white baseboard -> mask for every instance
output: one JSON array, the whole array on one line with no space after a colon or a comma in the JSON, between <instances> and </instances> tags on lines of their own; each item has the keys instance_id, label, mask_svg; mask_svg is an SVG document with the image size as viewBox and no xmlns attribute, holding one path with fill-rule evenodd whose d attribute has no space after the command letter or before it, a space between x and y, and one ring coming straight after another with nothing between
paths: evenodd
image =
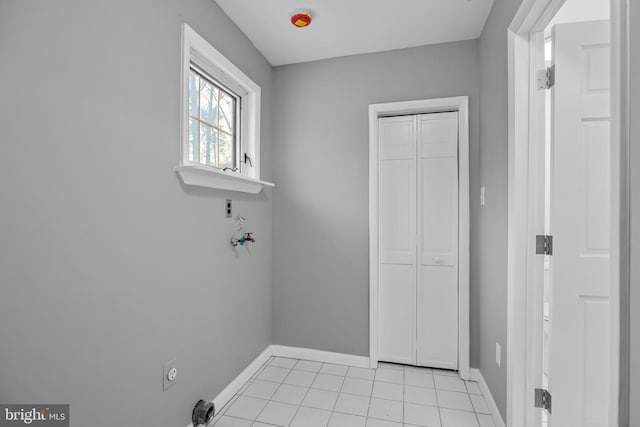
<instances>
[{"instance_id":1,"label":"white baseboard","mask_svg":"<svg viewBox=\"0 0 640 427\"><path fill-rule=\"evenodd\" d=\"M272 345L273 351L273 356L308 360L325 363L338 364L369 369L369 358L365 356L361 356L339 353L303 348L276 345Z\"/></svg>"},{"instance_id":2,"label":"white baseboard","mask_svg":"<svg viewBox=\"0 0 640 427\"><path fill-rule=\"evenodd\" d=\"M310 349L276 345L270 345L246 368L228 385L213 400L216 410L223 408L253 375L267 362L270 357L274 356L307 360L325 363L339 364L364 368L369 368L369 358L364 356L360 356ZM194 427L190 423L187 427Z\"/></svg>"},{"instance_id":3,"label":"white baseboard","mask_svg":"<svg viewBox=\"0 0 640 427\"><path fill-rule=\"evenodd\" d=\"M272 346L270 344L259 356L221 391L213 400L216 410L216 412L221 409L232 399L235 394L237 394L244 385L269 359L272 355ZM190 424L185 427L193 427L193 424Z\"/></svg>"},{"instance_id":4,"label":"white baseboard","mask_svg":"<svg viewBox=\"0 0 640 427\"><path fill-rule=\"evenodd\" d=\"M221 392L214 398L213 402L217 410L220 409L226 405L231 399L242 387L268 360L273 355L272 346L270 345L246 368Z\"/></svg>"},{"instance_id":5,"label":"white baseboard","mask_svg":"<svg viewBox=\"0 0 640 427\"><path fill-rule=\"evenodd\" d=\"M494 399L482 374L480 370L472 368L470 372L471 381L474 381L478 383L482 392L486 402L490 409L495 423L497 427L506 427L503 419L498 409Z\"/></svg>"}]
</instances>

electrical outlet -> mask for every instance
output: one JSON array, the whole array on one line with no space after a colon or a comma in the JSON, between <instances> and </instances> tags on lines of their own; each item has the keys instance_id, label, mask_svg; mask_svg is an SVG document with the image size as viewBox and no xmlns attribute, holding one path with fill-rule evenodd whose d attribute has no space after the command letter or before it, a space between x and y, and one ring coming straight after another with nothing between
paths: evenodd
<instances>
[{"instance_id":1,"label":"electrical outlet","mask_svg":"<svg viewBox=\"0 0 640 427\"><path fill-rule=\"evenodd\" d=\"M176 383L178 373L176 359L170 361L165 363L163 369L163 390L165 391L171 387Z\"/></svg>"},{"instance_id":2,"label":"electrical outlet","mask_svg":"<svg viewBox=\"0 0 640 427\"><path fill-rule=\"evenodd\" d=\"M485 186L483 186L481 187L480 196L480 202L481 206L485 206Z\"/></svg>"},{"instance_id":3,"label":"electrical outlet","mask_svg":"<svg viewBox=\"0 0 640 427\"><path fill-rule=\"evenodd\" d=\"M232 200L230 199L226 199L226 218L231 218L232 216Z\"/></svg>"},{"instance_id":4,"label":"electrical outlet","mask_svg":"<svg viewBox=\"0 0 640 427\"><path fill-rule=\"evenodd\" d=\"M501 367L501 346L497 341L496 343L496 363L498 367Z\"/></svg>"}]
</instances>

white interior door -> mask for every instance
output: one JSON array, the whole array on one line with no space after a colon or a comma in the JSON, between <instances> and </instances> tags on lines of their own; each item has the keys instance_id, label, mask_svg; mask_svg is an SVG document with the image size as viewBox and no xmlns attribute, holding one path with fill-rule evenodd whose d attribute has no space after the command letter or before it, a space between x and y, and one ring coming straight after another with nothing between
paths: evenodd
<instances>
[{"instance_id":1,"label":"white interior door","mask_svg":"<svg viewBox=\"0 0 640 427\"><path fill-rule=\"evenodd\" d=\"M458 112L379 118L379 360L458 370Z\"/></svg>"},{"instance_id":2,"label":"white interior door","mask_svg":"<svg viewBox=\"0 0 640 427\"><path fill-rule=\"evenodd\" d=\"M418 218L417 325L417 365L457 370L458 366L458 186L458 112L420 115L418 119Z\"/></svg>"},{"instance_id":3,"label":"white interior door","mask_svg":"<svg viewBox=\"0 0 640 427\"><path fill-rule=\"evenodd\" d=\"M609 379L609 267L610 151L609 114L610 68L609 23L604 21L583 23L559 24L553 28L553 59L555 64L556 82L552 90L552 187L551 226L554 237L552 263L553 282L551 347L550 354L550 390L553 400L551 426L603 427L608 425Z\"/></svg>"},{"instance_id":4,"label":"white interior door","mask_svg":"<svg viewBox=\"0 0 640 427\"><path fill-rule=\"evenodd\" d=\"M379 119L379 356L380 360L409 364L415 364L416 344L415 296L416 292L416 133L415 116L387 117Z\"/></svg>"}]
</instances>

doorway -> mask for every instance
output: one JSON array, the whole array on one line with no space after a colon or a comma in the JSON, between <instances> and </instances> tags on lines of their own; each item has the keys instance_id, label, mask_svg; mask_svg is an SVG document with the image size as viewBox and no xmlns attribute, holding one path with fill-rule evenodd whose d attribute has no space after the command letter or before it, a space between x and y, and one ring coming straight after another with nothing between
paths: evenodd
<instances>
[{"instance_id":1,"label":"doorway","mask_svg":"<svg viewBox=\"0 0 640 427\"><path fill-rule=\"evenodd\" d=\"M507 424L527 426L617 426L619 292L619 205L620 201L619 112L615 107L620 100L619 81L619 16L613 13L611 26L607 20L610 10L616 11L617 1L526 0L513 21L509 34L510 149L509 158L509 264L508 268L509 304L508 383Z\"/></svg>"},{"instance_id":2,"label":"doorway","mask_svg":"<svg viewBox=\"0 0 640 427\"><path fill-rule=\"evenodd\" d=\"M458 135L457 147L458 153L457 162L458 172L457 217L457 250L455 254L457 261L457 299L456 303L457 319L457 340L454 344L457 349L455 365L462 379L470 379L469 364L469 161L468 97L454 97L437 99L378 104L369 105L370 143L369 216L370 234L370 364L374 369L380 360L381 340L383 332L379 320L384 307L381 303L381 272L379 266L384 257L380 245L381 238L379 205L381 196L380 174L380 163L381 157L379 121L381 117L416 115L426 115L430 113L447 113L456 119L455 128ZM406 355L402 363L413 363ZM441 262L445 261L443 257L435 256ZM413 350L409 349L404 353L411 354ZM420 333L414 328L412 334ZM416 345L419 338L416 334Z\"/></svg>"}]
</instances>

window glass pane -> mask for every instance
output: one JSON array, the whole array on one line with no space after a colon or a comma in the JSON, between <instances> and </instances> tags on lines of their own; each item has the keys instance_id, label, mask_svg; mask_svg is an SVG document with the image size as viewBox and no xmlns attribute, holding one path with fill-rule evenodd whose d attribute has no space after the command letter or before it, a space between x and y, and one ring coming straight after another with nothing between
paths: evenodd
<instances>
[{"instance_id":1,"label":"window glass pane","mask_svg":"<svg viewBox=\"0 0 640 427\"><path fill-rule=\"evenodd\" d=\"M217 166L216 158L217 150L217 131L212 127L204 123L200 123L200 163L201 163L213 166Z\"/></svg>"},{"instance_id":2,"label":"window glass pane","mask_svg":"<svg viewBox=\"0 0 640 427\"><path fill-rule=\"evenodd\" d=\"M220 168L236 168L237 123L236 110L239 99L218 86L216 82L210 80L195 69L190 69L189 78L189 134L188 155L189 161L199 162L203 164Z\"/></svg>"},{"instance_id":3,"label":"window glass pane","mask_svg":"<svg viewBox=\"0 0 640 427\"><path fill-rule=\"evenodd\" d=\"M189 121L189 148L188 146L189 154L189 161L198 161L198 159L193 157L198 154L199 136L198 121L190 118Z\"/></svg>"},{"instance_id":4,"label":"window glass pane","mask_svg":"<svg viewBox=\"0 0 640 427\"><path fill-rule=\"evenodd\" d=\"M189 81L189 115L194 117L198 117L198 103L199 85L200 79L198 75L192 70L190 70Z\"/></svg>"},{"instance_id":5,"label":"window glass pane","mask_svg":"<svg viewBox=\"0 0 640 427\"><path fill-rule=\"evenodd\" d=\"M220 129L230 133L234 133L235 111L236 108L235 103L235 98L223 92L220 92Z\"/></svg>"},{"instance_id":6,"label":"window glass pane","mask_svg":"<svg viewBox=\"0 0 640 427\"><path fill-rule=\"evenodd\" d=\"M201 78L200 83L200 119L213 125L217 125L218 91L211 83Z\"/></svg>"},{"instance_id":7,"label":"window glass pane","mask_svg":"<svg viewBox=\"0 0 640 427\"><path fill-rule=\"evenodd\" d=\"M219 132L219 167L222 168L228 167L233 169L235 167L234 163L234 138L230 135L223 132Z\"/></svg>"}]
</instances>

